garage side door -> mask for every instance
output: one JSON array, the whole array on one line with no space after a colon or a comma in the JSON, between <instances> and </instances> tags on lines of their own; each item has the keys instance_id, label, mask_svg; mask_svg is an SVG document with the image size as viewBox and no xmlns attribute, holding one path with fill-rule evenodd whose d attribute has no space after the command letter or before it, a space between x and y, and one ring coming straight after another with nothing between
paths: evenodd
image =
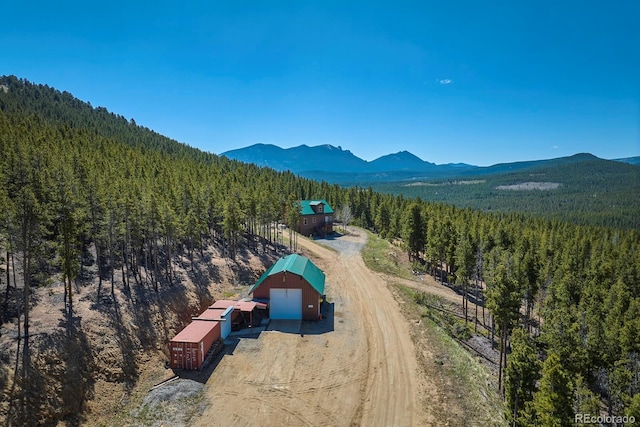
<instances>
[{"instance_id":1,"label":"garage side door","mask_svg":"<svg viewBox=\"0 0 640 427\"><path fill-rule=\"evenodd\" d=\"M302 289L272 289L270 291L270 319L302 319Z\"/></svg>"}]
</instances>

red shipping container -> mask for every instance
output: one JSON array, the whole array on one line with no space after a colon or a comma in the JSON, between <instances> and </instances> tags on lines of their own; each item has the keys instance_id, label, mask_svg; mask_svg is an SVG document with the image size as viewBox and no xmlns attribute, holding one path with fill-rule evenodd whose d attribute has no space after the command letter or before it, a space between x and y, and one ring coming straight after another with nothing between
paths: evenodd
<instances>
[{"instance_id":1,"label":"red shipping container","mask_svg":"<svg viewBox=\"0 0 640 427\"><path fill-rule=\"evenodd\" d=\"M216 321L194 321L177 334L170 342L171 368L176 369L182 369L195 370L200 369L205 358L213 343L220 339L221 333L220 323Z\"/></svg>"}]
</instances>

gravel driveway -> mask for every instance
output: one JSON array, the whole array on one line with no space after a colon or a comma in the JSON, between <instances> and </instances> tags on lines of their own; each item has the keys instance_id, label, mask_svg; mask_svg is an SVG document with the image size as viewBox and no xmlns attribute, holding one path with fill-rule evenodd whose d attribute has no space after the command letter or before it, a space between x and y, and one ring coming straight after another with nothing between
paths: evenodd
<instances>
[{"instance_id":1,"label":"gravel driveway","mask_svg":"<svg viewBox=\"0 0 640 427\"><path fill-rule=\"evenodd\" d=\"M361 233L364 232L347 228L347 234L342 235L338 234L325 238L315 240L316 243L332 248L342 255L347 255L347 256L359 254L363 247L366 239L362 239Z\"/></svg>"}]
</instances>

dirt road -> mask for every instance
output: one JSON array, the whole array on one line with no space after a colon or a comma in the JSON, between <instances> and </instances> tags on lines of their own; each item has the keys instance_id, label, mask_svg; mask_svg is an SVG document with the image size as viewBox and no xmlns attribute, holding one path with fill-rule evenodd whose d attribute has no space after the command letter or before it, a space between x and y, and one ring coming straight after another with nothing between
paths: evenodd
<instances>
[{"instance_id":1,"label":"dirt road","mask_svg":"<svg viewBox=\"0 0 640 427\"><path fill-rule=\"evenodd\" d=\"M365 267L358 250L367 238L362 234L341 237L339 243L325 242L336 247L337 253L306 239L299 239L303 250L327 275L326 291L334 315L321 325L272 322L272 327L255 339L241 338L232 353L224 356L207 381L205 392L207 407L201 418L195 420L197 425L329 425L403 426L435 424L437 408L426 407L421 402L429 392L437 387L418 367L414 346L409 335L409 325L399 310L381 275L375 274Z\"/></svg>"}]
</instances>

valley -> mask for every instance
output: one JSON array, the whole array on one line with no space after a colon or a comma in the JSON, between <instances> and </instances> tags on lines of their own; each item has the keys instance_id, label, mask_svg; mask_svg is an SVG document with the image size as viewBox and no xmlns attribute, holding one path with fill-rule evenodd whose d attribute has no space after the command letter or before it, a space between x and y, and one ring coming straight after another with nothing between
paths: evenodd
<instances>
[{"instance_id":1,"label":"valley","mask_svg":"<svg viewBox=\"0 0 640 427\"><path fill-rule=\"evenodd\" d=\"M441 165L426 162L406 151L382 157L371 162L360 159L347 150L327 145L314 147L302 146L285 149L270 145L258 144L221 154L230 158L295 173L307 178L336 183L344 187L355 186L371 188L375 191L408 197L418 197L429 202L450 204L462 208L470 208L489 212L516 213L571 222L575 224L640 229L640 220L636 212L640 211L640 169L635 158L612 160L605 160L586 153L555 159L498 164L486 168L461 163ZM523 192L518 190L541 190Z\"/></svg>"}]
</instances>

